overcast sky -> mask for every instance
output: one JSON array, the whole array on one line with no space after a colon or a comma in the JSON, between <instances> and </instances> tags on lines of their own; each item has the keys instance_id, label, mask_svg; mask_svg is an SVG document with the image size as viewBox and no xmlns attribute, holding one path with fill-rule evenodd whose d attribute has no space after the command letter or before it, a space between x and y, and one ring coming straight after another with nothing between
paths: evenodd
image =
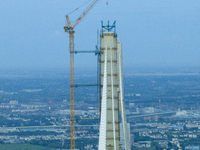
<instances>
[{"instance_id":1,"label":"overcast sky","mask_svg":"<svg viewBox=\"0 0 200 150\"><path fill-rule=\"evenodd\" d=\"M106 0L100 0L84 19L79 23L75 29L75 50L94 50L97 42L97 29L100 29L102 20L106 24L108 20L112 23L116 19L117 33L123 44L123 50L124 66L128 67L135 66L200 66L200 0L108 0L108 5L106 5ZM64 32L63 27L65 24L65 15L89 0L0 0L0 68L69 68L69 53L68 49L69 43L68 34ZM81 67L84 68L96 66L96 56L93 54L77 54L75 57L75 68ZM91 2L91 1L79 10L68 16L72 22L76 20L83 11Z\"/></svg>"}]
</instances>

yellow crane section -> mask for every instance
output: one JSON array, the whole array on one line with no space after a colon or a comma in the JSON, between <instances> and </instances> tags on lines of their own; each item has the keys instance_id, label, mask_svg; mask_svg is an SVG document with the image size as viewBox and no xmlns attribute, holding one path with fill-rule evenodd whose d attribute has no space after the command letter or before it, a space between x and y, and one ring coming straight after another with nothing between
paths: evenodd
<instances>
[{"instance_id":1,"label":"yellow crane section","mask_svg":"<svg viewBox=\"0 0 200 150\"><path fill-rule=\"evenodd\" d=\"M94 0L80 16L75 22L73 26L72 27L71 22L68 16L69 15L66 15L66 19L67 25L65 26L64 27L65 32L68 32L69 34L69 43L70 61L70 121L71 139L71 150L75 150L75 110L74 99L75 101L74 94L74 31L75 33L74 29L78 24L88 13L99 0Z\"/></svg>"}]
</instances>

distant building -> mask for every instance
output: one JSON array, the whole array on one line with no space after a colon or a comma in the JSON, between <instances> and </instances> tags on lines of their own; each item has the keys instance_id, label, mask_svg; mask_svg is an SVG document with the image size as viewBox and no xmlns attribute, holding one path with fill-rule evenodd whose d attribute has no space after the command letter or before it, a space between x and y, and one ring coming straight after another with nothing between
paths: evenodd
<instances>
[{"instance_id":1,"label":"distant building","mask_svg":"<svg viewBox=\"0 0 200 150\"><path fill-rule=\"evenodd\" d=\"M179 111L175 114L178 116L183 115L187 115L187 111L183 110L185 111Z\"/></svg>"},{"instance_id":2,"label":"distant building","mask_svg":"<svg viewBox=\"0 0 200 150\"><path fill-rule=\"evenodd\" d=\"M10 101L9 104L12 105L18 105L18 101L14 100L15 101Z\"/></svg>"},{"instance_id":3,"label":"distant building","mask_svg":"<svg viewBox=\"0 0 200 150\"><path fill-rule=\"evenodd\" d=\"M60 114L63 115L69 115L70 114L70 110L69 109L67 110L60 110Z\"/></svg>"},{"instance_id":4,"label":"distant building","mask_svg":"<svg viewBox=\"0 0 200 150\"><path fill-rule=\"evenodd\" d=\"M185 150L199 150L199 146L187 146L186 145Z\"/></svg>"},{"instance_id":5,"label":"distant building","mask_svg":"<svg viewBox=\"0 0 200 150\"><path fill-rule=\"evenodd\" d=\"M7 133L8 132L6 128L0 128L0 133ZM1 135L0 138L1 140Z\"/></svg>"},{"instance_id":6,"label":"distant building","mask_svg":"<svg viewBox=\"0 0 200 150\"><path fill-rule=\"evenodd\" d=\"M154 107L144 107L146 108L142 108L142 112L145 113L154 113Z\"/></svg>"},{"instance_id":7,"label":"distant building","mask_svg":"<svg viewBox=\"0 0 200 150\"><path fill-rule=\"evenodd\" d=\"M148 148L151 147L151 141L139 141L135 143L133 143L134 148L135 147L142 148L144 147Z\"/></svg>"}]
</instances>

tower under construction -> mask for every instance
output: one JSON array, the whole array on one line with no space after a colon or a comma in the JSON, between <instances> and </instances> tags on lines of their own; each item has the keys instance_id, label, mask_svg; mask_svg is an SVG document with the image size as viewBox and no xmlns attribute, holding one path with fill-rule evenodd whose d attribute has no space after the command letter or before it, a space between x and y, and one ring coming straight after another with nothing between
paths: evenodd
<instances>
[{"instance_id":1,"label":"tower under construction","mask_svg":"<svg viewBox=\"0 0 200 150\"><path fill-rule=\"evenodd\" d=\"M120 149L130 150L130 132L127 124L125 111L123 91L123 76L122 53L122 45L121 41L117 37L115 26L115 22L110 26L108 21L107 27L102 24L101 35L101 48L100 46L101 54L100 62L101 64L100 78L101 88L101 113L100 122L99 145L99 150L122 150ZM120 129L120 120L122 125ZM120 133L123 134L124 135L120 135Z\"/></svg>"}]
</instances>

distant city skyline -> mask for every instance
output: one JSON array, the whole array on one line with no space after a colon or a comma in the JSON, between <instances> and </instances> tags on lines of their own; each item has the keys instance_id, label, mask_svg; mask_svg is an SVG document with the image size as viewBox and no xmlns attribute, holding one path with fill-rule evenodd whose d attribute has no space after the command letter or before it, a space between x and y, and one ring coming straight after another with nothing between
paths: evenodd
<instances>
[{"instance_id":1,"label":"distant city skyline","mask_svg":"<svg viewBox=\"0 0 200 150\"><path fill-rule=\"evenodd\" d=\"M75 29L75 50L94 50L97 43L97 29L101 29L101 20L106 24L109 19L110 23L116 20L117 33L123 44L123 49L124 67L149 66L167 67L176 66L200 66L200 49L200 20L199 16L200 10L200 1L190 0L192 1L182 0L172 0L164 1L156 0L152 1L136 0L135 1L129 0L125 2L121 0L113 1L109 0L107 6L105 0L99 2ZM41 1L37 0L33 1L19 0L9 0L7 1L0 1L0 6L1 10L0 17L0 41L0 68L69 68L68 34L64 32L65 16L88 0L81 0L69 1L59 0L49 1L45 0ZM96 56L93 54L77 54L75 57L75 68L96 68ZM91 2L91 0L79 10L69 15L71 22L75 21L83 11Z\"/></svg>"}]
</instances>

